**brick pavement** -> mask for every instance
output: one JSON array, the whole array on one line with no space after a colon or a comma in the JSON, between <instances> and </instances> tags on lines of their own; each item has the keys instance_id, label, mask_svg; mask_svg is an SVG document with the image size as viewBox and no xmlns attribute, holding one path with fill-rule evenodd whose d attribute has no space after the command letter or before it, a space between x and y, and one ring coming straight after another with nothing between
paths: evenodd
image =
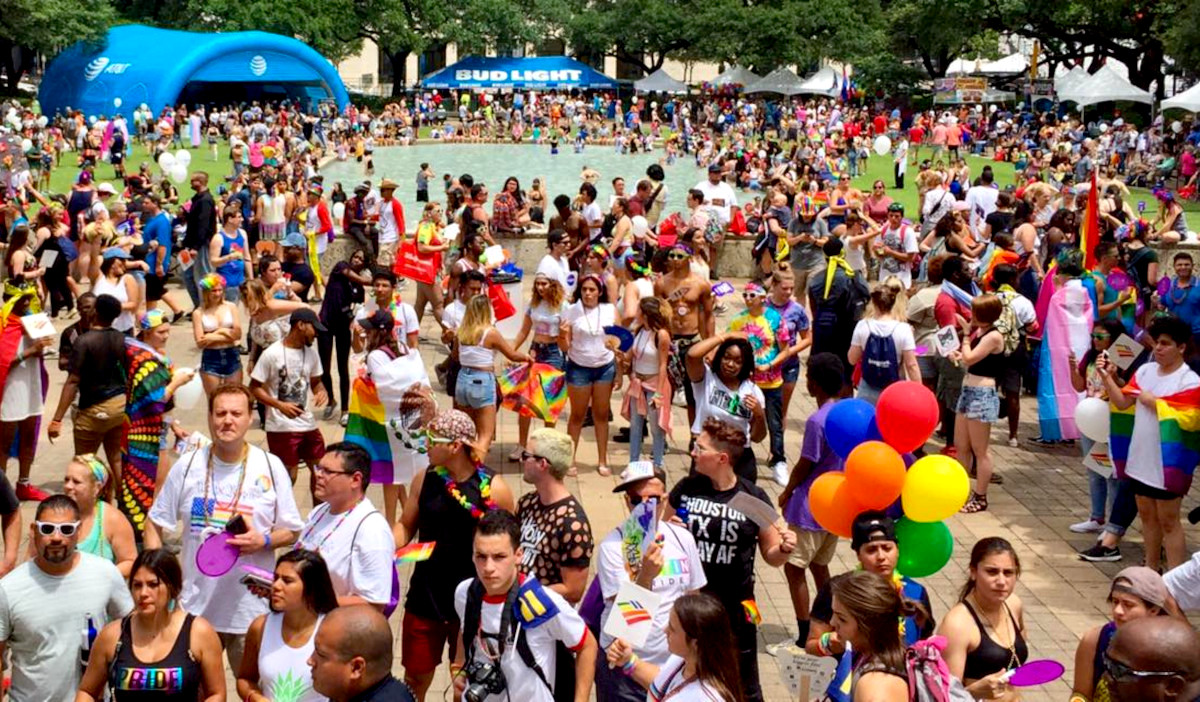
<instances>
[{"instance_id":1,"label":"brick pavement","mask_svg":"<svg viewBox=\"0 0 1200 702\"><path fill-rule=\"evenodd\" d=\"M1025 700L1064 700L1069 694L1076 642L1085 630L1106 620L1108 581L1122 567L1142 562L1141 542L1136 524L1121 546L1125 559L1118 563L1090 564L1075 559L1076 550L1088 546L1092 537L1069 533L1067 525L1087 518L1088 497L1085 473L1076 449L1038 447L1025 443L1014 449L1005 444L1007 433L999 428L992 434L995 463L1006 484L989 489L990 511L981 514L956 516L948 522L956 543L952 560L941 572L924 580L938 619L951 607L965 578L970 546L981 537L999 535L1009 539L1017 549L1024 568L1017 591L1025 604L1031 658L1053 658L1069 668L1063 680L1025 693ZM760 635L760 667L766 700L785 700L789 698L766 646L795 638L795 623L783 571L765 566L759 559L757 597L763 620ZM620 498L610 492L616 477L604 478L595 473L595 445L586 427L579 458L581 476L567 480L571 491L582 500L598 540L619 523L625 513ZM57 490L71 450L69 421L62 439L51 445L42 435L32 480L46 490ZM500 469L516 492L522 494L531 488L521 483L517 465L503 460L515 445L517 433L515 414L500 412L497 436L487 463ZM666 464L671 484L685 475L688 469L686 412L678 406ZM797 459L804 419L816 408L800 387L788 411L785 443L790 461ZM178 367L198 365L199 355L192 342L190 324L174 327L168 351ZM1036 402L1027 396L1022 403L1021 440L1036 434ZM836 574L850 569L856 562L847 542L841 542L831 571ZM48 406L54 406L64 376L51 361ZM419 349L430 369L444 354L440 344L422 342ZM610 463L617 473L627 459L627 444L610 445ZM200 412L179 413L187 429L206 430ZM449 678L443 665L428 698L440 698ZM320 426L329 442L340 439L341 429L333 421ZM780 490L760 467L760 484L774 499ZM435 340L435 323L427 317L422 336ZM255 427L248 438L265 448L265 434ZM302 489L297 499L306 514L312 498ZM24 503L22 510L26 525L32 520L34 503ZM369 493L377 505L381 500L381 489L373 486ZM1186 528L1193 544L1200 535L1200 529ZM400 675L398 636L394 670ZM768 455L765 444L755 448L760 457ZM438 398L442 407L451 406L444 394ZM398 632L400 616L391 619ZM412 286L404 295L412 301ZM60 331L70 322L57 322Z\"/></svg>"}]
</instances>

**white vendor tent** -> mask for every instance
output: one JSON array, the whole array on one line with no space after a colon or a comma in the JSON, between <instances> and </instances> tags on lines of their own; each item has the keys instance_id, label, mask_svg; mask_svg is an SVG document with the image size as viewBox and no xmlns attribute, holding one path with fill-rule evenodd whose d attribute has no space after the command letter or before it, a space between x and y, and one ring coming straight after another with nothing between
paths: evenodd
<instances>
[{"instance_id":1,"label":"white vendor tent","mask_svg":"<svg viewBox=\"0 0 1200 702\"><path fill-rule=\"evenodd\" d=\"M960 58L951 63L946 72L946 76L955 75L1008 75L1021 73L1028 70L1029 65L1027 60L1021 53L1015 53L995 61L985 61L978 58L972 59Z\"/></svg>"},{"instance_id":2,"label":"white vendor tent","mask_svg":"<svg viewBox=\"0 0 1200 702\"><path fill-rule=\"evenodd\" d=\"M1187 90L1163 101L1160 107L1164 110L1172 108L1177 108L1186 110L1190 112L1200 112L1200 82L1198 84Z\"/></svg>"},{"instance_id":3,"label":"white vendor tent","mask_svg":"<svg viewBox=\"0 0 1200 702\"><path fill-rule=\"evenodd\" d=\"M686 84L672 77L661 68L645 78L634 82L635 92L642 93L659 92L677 94L689 92Z\"/></svg>"},{"instance_id":4,"label":"white vendor tent","mask_svg":"<svg viewBox=\"0 0 1200 702\"><path fill-rule=\"evenodd\" d=\"M745 93L775 93L789 96L801 92L802 81L793 71L785 67L780 67L760 80L745 88Z\"/></svg>"},{"instance_id":5,"label":"white vendor tent","mask_svg":"<svg viewBox=\"0 0 1200 702\"><path fill-rule=\"evenodd\" d=\"M1152 94L1135 86L1107 65L1101 67L1096 73L1065 90L1060 92L1059 99L1063 102L1071 101L1082 107L1100 103L1115 101L1132 101L1152 104L1154 99Z\"/></svg>"},{"instance_id":6,"label":"white vendor tent","mask_svg":"<svg viewBox=\"0 0 1200 702\"><path fill-rule=\"evenodd\" d=\"M829 97L835 97L839 95L839 77L836 71L830 67L824 67L805 79L799 86L798 94L817 94Z\"/></svg>"},{"instance_id":7,"label":"white vendor tent","mask_svg":"<svg viewBox=\"0 0 1200 702\"><path fill-rule=\"evenodd\" d=\"M740 85L744 86L753 84L760 80L760 76L741 66L732 66L719 75L711 81L711 85L715 86L734 85Z\"/></svg>"},{"instance_id":8,"label":"white vendor tent","mask_svg":"<svg viewBox=\"0 0 1200 702\"><path fill-rule=\"evenodd\" d=\"M1088 72L1081 66L1075 65L1067 73L1054 77L1054 88L1057 93L1061 93L1070 89L1089 76Z\"/></svg>"}]
</instances>

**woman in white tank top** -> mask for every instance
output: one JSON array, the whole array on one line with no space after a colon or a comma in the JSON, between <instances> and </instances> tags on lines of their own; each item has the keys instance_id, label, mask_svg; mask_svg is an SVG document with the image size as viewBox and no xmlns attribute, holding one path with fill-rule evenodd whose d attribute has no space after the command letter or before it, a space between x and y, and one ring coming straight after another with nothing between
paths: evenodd
<instances>
[{"instance_id":1,"label":"woman in white tank top","mask_svg":"<svg viewBox=\"0 0 1200 702\"><path fill-rule=\"evenodd\" d=\"M624 396L621 413L630 423L630 461L640 460L645 427L649 425L653 443L652 458L655 467L663 467L666 439L670 429L671 388L667 373L667 363L670 352L671 339L666 305L661 298L650 296L641 299L635 328L637 332L630 353L631 361L629 373L630 385Z\"/></svg>"},{"instance_id":2,"label":"woman in white tank top","mask_svg":"<svg viewBox=\"0 0 1200 702\"><path fill-rule=\"evenodd\" d=\"M491 302L486 295L477 295L468 302L457 332L458 344L458 359L461 366L454 392L454 406L471 416L476 426L477 448L481 455L486 455L493 437L498 401L494 368L496 350L514 363L530 363L530 355L515 350L499 331L493 327Z\"/></svg>"},{"instance_id":3,"label":"woman in white tank top","mask_svg":"<svg viewBox=\"0 0 1200 702\"><path fill-rule=\"evenodd\" d=\"M138 288L133 276L126 273L126 262L131 256L121 248L113 247L104 251L103 260L100 266L100 273L91 291L97 296L109 295L120 301L122 308L121 315L112 323L112 328L130 334L134 325L134 312L137 308L139 300Z\"/></svg>"},{"instance_id":4,"label":"woman in white tank top","mask_svg":"<svg viewBox=\"0 0 1200 702\"><path fill-rule=\"evenodd\" d=\"M270 613L258 616L252 623L246 635L244 652L236 683L238 696L244 700L265 698L277 702L324 702L327 698L313 690L311 672L307 662L313 651L316 631L326 613L337 607L337 599L324 560L314 551L298 549L283 553L276 564L273 583L270 587Z\"/></svg>"}]
</instances>

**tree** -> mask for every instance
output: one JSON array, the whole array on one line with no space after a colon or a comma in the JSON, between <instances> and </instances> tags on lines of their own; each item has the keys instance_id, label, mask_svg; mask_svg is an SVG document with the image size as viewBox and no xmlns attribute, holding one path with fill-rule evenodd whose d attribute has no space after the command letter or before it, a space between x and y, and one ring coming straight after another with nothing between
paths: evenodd
<instances>
[{"instance_id":1,"label":"tree","mask_svg":"<svg viewBox=\"0 0 1200 702\"><path fill-rule=\"evenodd\" d=\"M361 49L362 41L354 32L348 31L346 18L353 13L353 3L349 0L291 0L286 12L281 12L278 4L261 0L190 0L186 11L171 24L179 28L198 31L264 31L293 37L305 43L335 63L355 54Z\"/></svg>"},{"instance_id":2,"label":"tree","mask_svg":"<svg viewBox=\"0 0 1200 702\"><path fill-rule=\"evenodd\" d=\"M1164 38L1165 47L1178 68L1194 74L1200 74L1200 3L1185 3L1166 31Z\"/></svg>"},{"instance_id":3,"label":"tree","mask_svg":"<svg viewBox=\"0 0 1200 702\"><path fill-rule=\"evenodd\" d=\"M35 53L52 55L64 48L79 41L93 41L102 38L115 17L108 0L5 0L4 7L0 14L0 68L4 69L8 91L15 93L21 78L30 69Z\"/></svg>"},{"instance_id":4,"label":"tree","mask_svg":"<svg viewBox=\"0 0 1200 702\"><path fill-rule=\"evenodd\" d=\"M570 3L561 23L562 32L568 44L578 54L614 55L618 60L641 67L647 74L659 69L670 54L683 51L698 44L695 32L695 16L703 11L700 5L692 7L688 0L577 0Z\"/></svg>"}]
</instances>

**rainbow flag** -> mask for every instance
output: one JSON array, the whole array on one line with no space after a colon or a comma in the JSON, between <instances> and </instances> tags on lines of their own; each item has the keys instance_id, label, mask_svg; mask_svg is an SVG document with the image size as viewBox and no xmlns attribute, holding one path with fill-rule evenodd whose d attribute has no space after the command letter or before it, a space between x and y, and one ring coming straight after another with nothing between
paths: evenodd
<instances>
[{"instance_id":1,"label":"rainbow flag","mask_svg":"<svg viewBox=\"0 0 1200 702\"><path fill-rule=\"evenodd\" d=\"M760 626L762 620L761 613L754 599L742 600L741 604L745 612L746 620L756 626Z\"/></svg>"},{"instance_id":2,"label":"rainbow flag","mask_svg":"<svg viewBox=\"0 0 1200 702\"><path fill-rule=\"evenodd\" d=\"M379 484L391 484L394 468L387 430L385 409L379 397L376 384L364 374L354 379L348 411L349 415L343 439L355 443L363 447L371 457L371 482Z\"/></svg>"},{"instance_id":3,"label":"rainbow flag","mask_svg":"<svg viewBox=\"0 0 1200 702\"><path fill-rule=\"evenodd\" d=\"M650 621L653 617L644 607L640 602L633 600L626 602L618 602L617 605L627 625L632 626L645 621Z\"/></svg>"},{"instance_id":4,"label":"rainbow flag","mask_svg":"<svg viewBox=\"0 0 1200 702\"><path fill-rule=\"evenodd\" d=\"M431 557L437 542L415 542L400 548L395 553L395 563L398 565L405 563L413 563L427 560Z\"/></svg>"},{"instance_id":5,"label":"rainbow flag","mask_svg":"<svg viewBox=\"0 0 1200 702\"><path fill-rule=\"evenodd\" d=\"M1200 387L1156 399L1156 410L1158 418L1165 490L1183 496L1190 488L1196 466L1200 459ZM1123 410L1111 404L1110 435L1110 452L1117 477L1124 478L1135 420L1136 403ZM1126 387L1126 394L1137 395L1141 392L1134 377Z\"/></svg>"},{"instance_id":6,"label":"rainbow flag","mask_svg":"<svg viewBox=\"0 0 1200 702\"><path fill-rule=\"evenodd\" d=\"M503 398L500 406L518 413L521 416L529 417L552 423L556 421L565 407L567 398L565 373L556 369L548 364L535 363L516 365L497 375L497 380Z\"/></svg>"},{"instance_id":7,"label":"rainbow flag","mask_svg":"<svg viewBox=\"0 0 1200 702\"><path fill-rule=\"evenodd\" d=\"M165 432L164 419L167 404L166 389L171 380L173 371L171 362L148 345L133 338L125 338L128 372L125 435L122 442L122 468L117 507L129 518L139 539L144 530L146 520L153 501L162 436Z\"/></svg>"}]
</instances>

